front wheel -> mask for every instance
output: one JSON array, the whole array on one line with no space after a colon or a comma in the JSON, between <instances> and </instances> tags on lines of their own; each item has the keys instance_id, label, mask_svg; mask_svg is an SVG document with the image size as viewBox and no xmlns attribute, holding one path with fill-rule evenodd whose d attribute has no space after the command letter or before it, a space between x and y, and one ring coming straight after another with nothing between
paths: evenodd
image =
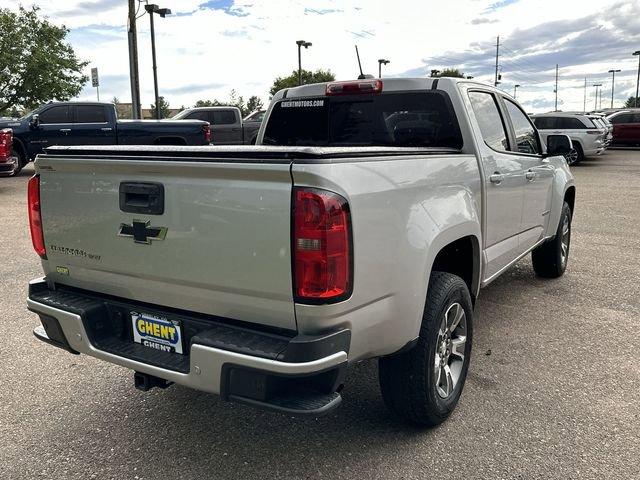
<instances>
[{"instance_id":1,"label":"front wheel","mask_svg":"<svg viewBox=\"0 0 640 480\"><path fill-rule=\"evenodd\" d=\"M470 296L466 283L459 277L445 272L433 272L430 279L425 307L418 342L411 350L388 357L384 357L379 360L379 379L384 402L391 411L409 421L428 426L435 426L446 420L455 408L462 392L469 365L471 351L473 310Z\"/></svg>"},{"instance_id":2,"label":"front wheel","mask_svg":"<svg viewBox=\"0 0 640 480\"><path fill-rule=\"evenodd\" d=\"M543 243L532 251L532 262L535 273L540 277L549 278L556 278L563 275L567 266L569 255L571 236L571 228L572 214L571 209L568 203L564 201L560 218L555 237Z\"/></svg>"},{"instance_id":3,"label":"front wheel","mask_svg":"<svg viewBox=\"0 0 640 480\"><path fill-rule=\"evenodd\" d=\"M22 170L26 163L23 157L18 149L12 148L11 153L11 160L13 164L13 169L7 174L10 176L17 176Z\"/></svg>"}]
</instances>

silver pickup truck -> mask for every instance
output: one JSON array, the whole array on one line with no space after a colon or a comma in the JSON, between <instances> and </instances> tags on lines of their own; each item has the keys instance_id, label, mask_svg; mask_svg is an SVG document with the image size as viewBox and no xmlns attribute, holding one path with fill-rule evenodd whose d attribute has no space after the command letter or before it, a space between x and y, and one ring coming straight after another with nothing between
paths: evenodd
<instances>
[{"instance_id":1,"label":"silver pickup truck","mask_svg":"<svg viewBox=\"0 0 640 480\"><path fill-rule=\"evenodd\" d=\"M449 417L461 394L470 361L474 304L481 289L530 251L539 277L559 277L567 266L575 191L573 178L563 156L571 150L569 137L549 135L546 147L526 114L510 95L470 80L442 78L365 80L301 86L276 93L258 135L258 146L224 147L54 147L38 157L28 196L32 240L46 274L29 284L28 308L39 315L42 324L33 331L39 339L76 354L81 353L134 370L135 387L146 390L176 383L216 394L222 398L291 413L322 414L339 405L347 365L377 357L384 403L401 418L432 426Z\"/></svg>"}]
</instances>

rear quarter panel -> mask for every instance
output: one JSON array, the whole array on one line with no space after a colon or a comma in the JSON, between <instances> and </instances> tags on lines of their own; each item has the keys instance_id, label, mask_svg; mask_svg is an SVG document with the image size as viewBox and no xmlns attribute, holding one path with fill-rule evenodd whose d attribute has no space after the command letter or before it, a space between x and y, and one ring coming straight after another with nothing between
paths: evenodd
<instances>
[{"instance_id":1,"label":"rear quarter panel","mask_svg":"<svg viewBox=\"0 0 640 480\"><path fill-rule=\"evenodd\" d=\"M204 145L205 143L203 128L206 122L194 120L180 120L176 121L164 120L146 120L138 121L121 120L117 122L118 142L119 145L154 145L161 139L176 139L176 144L191 145Z\"/></svg>"},{"instance_id":2,"label":"rear quarter panel","mask_svg":"<svg viewBox=\"0 0 640 480\"><path fill-rule=\"evenodd\" d=\"M295 186L307 186L331 190L345 197L349 202L352 218L354 261L354 289L350 299L334 305L295 305L298 329L302 333L312 333L330 328L343 327L352 329L352 343L349 355L352 360L393 353L418 336L425 303L430 271L435 257L442 247L463 236L473 235L480 241L481 186L476 157L471 154L414 156L328 164L294 164L292 172Z\"/></svg>"}]
</instances>

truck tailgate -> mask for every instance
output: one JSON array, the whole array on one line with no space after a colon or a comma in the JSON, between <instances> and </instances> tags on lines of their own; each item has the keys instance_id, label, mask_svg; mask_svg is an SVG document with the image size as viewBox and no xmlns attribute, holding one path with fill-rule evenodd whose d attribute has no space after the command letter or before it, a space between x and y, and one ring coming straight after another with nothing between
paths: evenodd
<instances>
[{"instance_id":1,"label":"truck tailgate","mask_svg":"<svg viewBox=\"0 0 640 480\"><path fill-rule=\"evenodd\" d=\"M290 241L290 209L292 185L289 162L252 163L180 161L114 157L61 156L41 156L35 165L40 176L42 218L47 257L43 262L47 277L55 282L145 302L291 330L296 330L292 292ZM159 183L164 191L164 212L160 214L134 213L123 211L120 202L120 185L141 183ZM133 204L142 200L134 191L128 200Z\"/></svg>"}]
</instances>

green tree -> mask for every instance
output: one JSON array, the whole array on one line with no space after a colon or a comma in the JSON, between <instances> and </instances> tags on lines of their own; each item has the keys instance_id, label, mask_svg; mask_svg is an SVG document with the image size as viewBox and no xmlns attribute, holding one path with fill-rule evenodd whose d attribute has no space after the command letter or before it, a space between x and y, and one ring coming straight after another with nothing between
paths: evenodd
<instances>
[{"instance_id":1,"label":"green tree","mask_svg":"<svg viewBox=\"0 0 640 480\"><path fill-rule=\"evenodd\" d=\"M0 115L15 108L30 108L50 100L67 100L78 95L89 77L81 73L88 63L78 59L73 49L65 40L69 30L64 26L58 26L51 23L45 18L39 18L39 8L34 6L27 10L21 6L17 12L0 8Z\"/></svg>"},{"instance_id":2,"label":"green tree","mask_svg":"<svg viewBox=\"0 0 640 480\"><path fill-rule=\"evenodd\" d=\"M335 80L335 75L329 70L324 70L320 69L313 72L302 69L302 84L308 84L326 82ZM270 90L272 96L280 90L286 88L290 88L298 86L298 70L294 70L289 76L276 78Z\"/></svg>"},{"instance_id":3,"label":"green tree","mask_svg":"<svg viewBox=\"0 0 640 480\"><path fill-rule=\"evenodd\" d=\"M243 117L256 110L262 108L263 104L259 97L255 96L251 96L245 104L244 98L238 95L235 90L231 90L228 101L221 101L217 99L205 100L199 100L195 103L194 107L228 106L233 106L239 108Z\"/></svg>"},{"instance_id":4,"label":"green tree","mask_svg":"<svg viewBox=\"0 0 640 480\"><path fill-rule=\"evenodd\" d=\"M630 96L627 100L624 105L624 108L632 108L636 106L636 97L634 96ZM640 107L640 97L638 97L637 100L637 106Z\"/></svg>"},{"instance_id":5,"label":"green tree","mask_svg":"<svg viewBox=\"0 0 640 480\"><path fill-rule=\"evenodd\" d=\"M442 77L446 77L465 78L465 74L456 68L446 68L441 71L437 70L431 70L431 74L430 77L437 78Z\"/></svg>"},{"instance_id":6,"label":"green tree","mask_svg":"<svg viewBox=\"0 0 640 480\"><path fill-rule=\"evenodd\" d=\"M158 101L160 114L160 118L165 118L169 115L170 111L169 103L165 99L163 96L158 96ZM151 114L152 118L157 118L156 111L156 105L151 104Z\"/></svg>"},{"instance_id":7,"label":"green tree","mask_svg":"<svg viewBox=\"0 0 640 480\"><path fill-rule=\"evenodd\" d=\"M263 103L261 99L259 97L255 96L251 96L248 100L246 106L246 113L242 114L244 115L242 116L247 115L257 110L259 110L263 109Z\"/></svg>"}]
</instances>

